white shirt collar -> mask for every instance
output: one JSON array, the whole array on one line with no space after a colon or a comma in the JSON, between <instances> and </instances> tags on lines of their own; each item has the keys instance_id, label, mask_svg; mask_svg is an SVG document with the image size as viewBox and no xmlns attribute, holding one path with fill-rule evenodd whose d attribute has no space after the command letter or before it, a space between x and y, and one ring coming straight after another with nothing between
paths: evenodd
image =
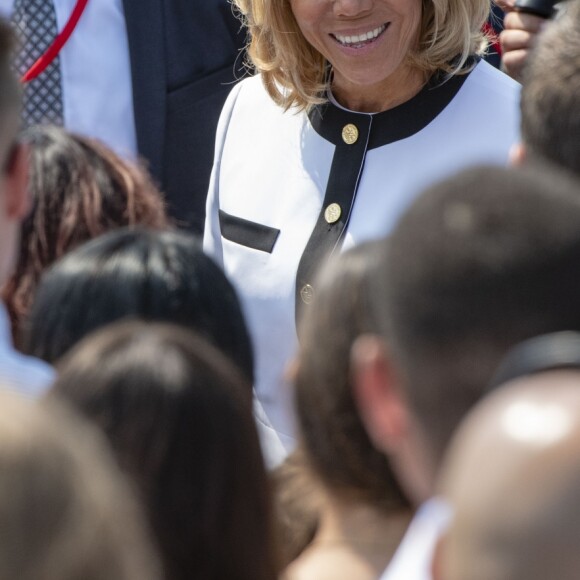
<instances>
[{"instance_id":1,"label":"white shirt collar","mask_svg":"<svg viewBox=\"0 0 580 580\"><path fill-rule=\"evenodd\" d=\"M53 381L55 377L54 369L43 361L34 357L27 356L15 350L12 343L10 321L5 307L0 301L0 388L10 389L30 397L37 397L43 394Z\"/></svg>"},{"instance_id":2,"label":"white shirt collar","mask_svg":"<svg viewBox=\"0 0 580 580\"><path fill-rule=\"evenodd\" d=\"M452 514L451 506L441 498L432 498L423 504L417 512L410 525L403 539L385 572L380 580L431 580L431 567L433 555L438 540L447 528L451 520Z\"/></svg>"},{"instance_id":3,"label":"white shirt collar","mask_svg":"<svg viewBox=\"0 0 580 580\"><path fill-rule=\"evenodd\" d=\"M0 300L0 348L4 349L6 344L12 349L12 340L10 324L9 318L4 304Z\"/></svg>"}]
</instances>

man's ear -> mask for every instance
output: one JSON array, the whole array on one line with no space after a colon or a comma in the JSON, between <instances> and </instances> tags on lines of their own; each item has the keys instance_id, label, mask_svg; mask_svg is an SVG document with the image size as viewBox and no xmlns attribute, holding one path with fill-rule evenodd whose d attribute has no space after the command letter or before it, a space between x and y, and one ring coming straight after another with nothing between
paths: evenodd
<instances>
[{"instance_id":1,"label":"man's ear","mask_svg":"<svg viewBox=\"0 0 580 580\"><path fill-rule=\"evenodd\" d=\"M399 381L384 341L380 337L373 335L363 335L356 340L351 351L351 360L353 391L353 395L369 437L377 448L386 454L390 454L399 448L408 428L408 416L406 406L401 393Z\"/></svg>"},{"instance_id":2,"label":"man's ear","mask_svg":"<svg viewBox=\"0 0 580 580\"><path fill-rule=\"evenodd\" d=\"M525 166L527 157L527 152L526 148L524 144L520 142L512 146L509 153L509 165L512 167L521 167Z\"/></svg>"},{"instance_id":3,"label":"man's ear","mask_svg":"<svg viewBox=\"0 0 580 580\"><path fill-rule=\"evenodd\" d=\"M9 151L5 162L2 187L5 201L5 209L7 217L19 221L25 218L31 207L31 202L28 190L29 160L29 146L24 144L15 143Z\"/></svg>"}]
</instances>

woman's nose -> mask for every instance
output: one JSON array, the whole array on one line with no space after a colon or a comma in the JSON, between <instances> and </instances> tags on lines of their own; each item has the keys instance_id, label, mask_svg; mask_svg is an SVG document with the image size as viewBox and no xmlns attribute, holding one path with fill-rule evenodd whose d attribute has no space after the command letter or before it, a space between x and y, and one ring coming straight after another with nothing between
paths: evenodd
<instances>
[{"instance_id":1,"label":"woman's nose","mask_svg":"<svg viewBox=\"0 0 580 580\"><path fill-rule=\"evenodd\" d=\"M335 16L351 18L366 14L372 10L373 0L333 0L333 9Z\"/></svg>"}]
</instances>

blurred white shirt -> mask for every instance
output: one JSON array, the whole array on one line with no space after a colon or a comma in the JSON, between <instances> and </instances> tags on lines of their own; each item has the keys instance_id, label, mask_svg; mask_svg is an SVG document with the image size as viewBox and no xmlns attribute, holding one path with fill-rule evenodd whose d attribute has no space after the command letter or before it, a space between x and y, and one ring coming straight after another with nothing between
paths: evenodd
<instances>
[{"instance_id":1,"label":"blurred white shirt","mask_svg":"<svg viewBox=\"0 0 580 580\"><path fill-rule=\"evenodd\" d=\"M36 397L42 395L51 384L55 377L55 371L44 362L36 358L23 355L15 350L12 344L9 319L4 305L0 303L0 389L9 389L30 397Z\"/></svg>"},{"instance_id":2,"label":"blurred white shirt","mask_svg":"<svg viewBox=\"0 0 580 580\"><path fill-rule=\"evenodd\" d=\"M438 540L447 528L451 520L452 512L448 504L440 498L434 498L423 504L416 514L389 565L380 580L432 580L431 568L434 553Z\"/></svg>"}]
</instances>

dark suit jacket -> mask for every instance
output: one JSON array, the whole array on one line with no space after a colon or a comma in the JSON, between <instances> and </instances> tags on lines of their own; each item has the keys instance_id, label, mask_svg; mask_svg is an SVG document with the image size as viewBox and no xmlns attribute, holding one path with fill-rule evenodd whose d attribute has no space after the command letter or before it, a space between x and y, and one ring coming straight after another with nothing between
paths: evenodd
<instances>
[{"instance_id":1,"label":"dark suit jacket","mask_svg":"<svg viewBox=\"0 0 580 580\"><path fill-rule=\"evenodd\" d=\"M245 38L240 22L234 17L228 0L123 0L130 48L136 129L139 153L148 161L150 171L165 193L171 215L195 232L201 232L203 228L206 197L213 158L216 126L223 103L235 80L241 76L242 50Z\"/></svg>"}]
</instances>

